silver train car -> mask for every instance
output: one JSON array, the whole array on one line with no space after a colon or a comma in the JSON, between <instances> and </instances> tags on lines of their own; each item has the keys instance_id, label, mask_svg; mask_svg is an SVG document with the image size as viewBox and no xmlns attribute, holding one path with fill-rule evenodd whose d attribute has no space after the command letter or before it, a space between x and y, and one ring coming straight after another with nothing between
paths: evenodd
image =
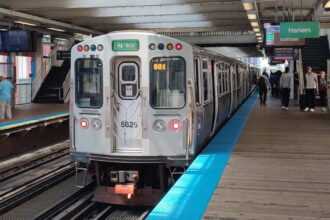
<instances>
[{"instance_id":1,"label":"silver train car","mask_svg":"<svg viewBox=\"0 0 330 220\"><path fill-rule=\"evenodd\" d=\"M178 174L182 173L210 139L254 89L259 70L240 61L223 56L169 37L146 32L127 31L110 33L84 41L74 46L71 50L71 97L70 112L71 160L77 162L77 170L81 169L90 172L96 180L96 186L94 190L94 201L116 204L137 205L154 205L159 201Z\"/></svg>"}]
</instances>

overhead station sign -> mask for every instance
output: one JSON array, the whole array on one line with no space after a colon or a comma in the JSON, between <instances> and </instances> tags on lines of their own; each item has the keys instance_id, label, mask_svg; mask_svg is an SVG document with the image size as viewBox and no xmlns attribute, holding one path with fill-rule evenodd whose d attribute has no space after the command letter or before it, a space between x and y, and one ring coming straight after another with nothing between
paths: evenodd
<instances>
[{"instance_id":1,"label":"overhead station sign","mask_svg":"<svg viewBox=\"0 0 330 220\"><path fill-rule=\"evenodd\" d=\"M299 49L295 48L275 48L274 51L274 60L295 60L299 59Z\"/></svg>"},{"instance_id":2,"label":"overhead station sign","mask_svg":"<svg viewBox=\"0 0 330 220\"><path fill-rule=\"evenodd\" d=\"M280 38L319 38L320 27L320 23L318 22L284 22L280 24Z\"/></svg>"},{"instance_id":3,"label":"overhead station sign","mask_svg":"<svg viewBox=\"0 0 330 220\"><path fill-rule=\"evenodd\" d=\"M305 45L305 39L301 38L281 38L280 35L280 26L276 24L266 23L264 25L265 46L268 47L300 47Z\"/></svg>"}]
</instances>

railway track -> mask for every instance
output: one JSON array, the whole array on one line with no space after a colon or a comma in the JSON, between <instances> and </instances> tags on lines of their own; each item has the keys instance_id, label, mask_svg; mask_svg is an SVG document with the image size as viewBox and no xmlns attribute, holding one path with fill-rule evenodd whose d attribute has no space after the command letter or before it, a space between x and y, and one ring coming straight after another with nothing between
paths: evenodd
<instances>
[{"instance_id":1,"label":"railway track","mask_svg":"<svg viewBox=\"0 0 330 220\"><path fill-rule=\"evenodd\" d=\"M65 199L42 213L34 218L32 219L37 220L51 219L56 220L116 220L120 219L125 220L143 220L148 214L151 209L150 207L136 207L118 206L95 202L91 201L93 196L91 190L91 185L89 185L83 189L85 191L82 191ZM76 198L80 197L80 199Z\"/></svg>"},{"instance_id":2,"label":"railway track","mask_svg":"<svg viewBox=\"0 0 330 220\"><path fill-rule=\"evenodd\" d=\"M75 174L75 164L69 161L67 142L51 146L48 150L38 151L10 160L1 162L0 173L0 215L6 212L42 192Z\"/></svg>"},{"instance_id":3,"label":"railway track","mask_svg":"<svg viewBox=\"0 0 330 220\"><path fill-rule=\"evenodd\" d=\"M0 220L4 219L8 220L13 219L34 219L38 220L51 219L89 219L102 220L118 219L141 220L145 218L149 212L151 208L141 207L133 207L115 206L92 201L92 191L95 184L93 180L88 176L88 183L84 188L80 189L75 187L75 164L70 162L68 154L68 142L63 142L41 152L37 152L0 163Z\"/></svg>"}]
</instances>

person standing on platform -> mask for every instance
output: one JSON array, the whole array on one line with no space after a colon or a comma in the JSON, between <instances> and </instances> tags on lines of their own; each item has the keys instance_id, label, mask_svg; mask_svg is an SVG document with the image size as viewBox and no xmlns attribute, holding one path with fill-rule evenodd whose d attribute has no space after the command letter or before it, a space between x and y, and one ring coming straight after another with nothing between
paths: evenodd
<instances>
[{"instance_id":1,"label":"person standing on platform","mask_svg":"<svg viewBox=\"0 0 330 220\"><path fill-rule=\"evenodd\" d=\"M321 70L320 75L319 92L321 105L323 113L324 112L326 112L327 103L326 99L327 95L327 88L330 88L330 85L328 83L326 78L325 77L325 73L326 72L322 71Z\"/></svg>"},{"instance_id":2,"label":"person standing on platform","mask_svg":"<svg viewBox=\"0 0 330 220\"><path fill-rule=\"evenodd\" d=\"M315 106L315 97L318 87L318 78L316 73L312 72L312 68L310 67L307 68L307 73L305 74L306 82L305 94L306 98L306 103L307 105L304 111L306 112L309 111L314 112Z\"/></svg>"},{"instance_id":3,"label":"person standing on platform","mask_svg":"<svg viewBox=\"0 0 330 220\"><path fill-rule=\"evenodd\" d=\"M281 92L280 93L281 95L282 109L288 110L288 109L290 98L291 83L292 79L291 75L289 72L289 67L287 67L286 66L285 71L281 76L280 78L280 82L279 84Z\"/></svg>"},{"instance_id":4,"label":"person standing on platform","mask_svg":"<svg viewBox=\"0 0 330 220\"><path fill-rule=\"evenodd\" d=\"M3 75L0 75L0 120L2 120L5 118L5 114L9 120L10 118L11 120L11 94L13 86Z\"/></svg>"},{"instance_id":5,"label":"person standing on platform","mask_svg":"<svg viewBox=\"0 0 330 220\"><path fill-rule=\"evenodd\" d=\"M257 83L259 92L260 105L266 105L267 96L267 92L271 87L267 76L268 76L266 72L263 72L263 73L259 78Z\"/></svg>"},{"instance_id":6,"label":"person standing on platform","mask_svg":"<svg viewBox=\"0 0 330 220\"><path fill-rule=\"evenodd\" d=\"M269 79L270 85L271 83L271 88L272 96L275 96L276 92L276 86L277 76L275 72L271 72L271 74Z\"/></svg>"}]
</instances>

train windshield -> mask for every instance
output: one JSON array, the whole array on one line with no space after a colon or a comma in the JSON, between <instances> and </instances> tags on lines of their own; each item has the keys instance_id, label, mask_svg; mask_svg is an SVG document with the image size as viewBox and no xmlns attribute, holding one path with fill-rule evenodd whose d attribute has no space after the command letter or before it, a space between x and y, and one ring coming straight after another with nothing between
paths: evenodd
<instances>
[{"instance_id":1,"label":"train windshield","mask_svg":"<svg viewBox=\"0 0 330 220\"><path fill-rule=\"evenodd\" d=\"M75 64L76 82L75 81L76 87L76 103L78 107L87 108L100 108L102 105L102 64L101 60L97 59L85 58L87 59L78 59Z\"/></svg>"},{"instance_id":2,"label":"train windshield","mask_svg":"<svg viewBox=\"0 0 330 220\"><path fill-rule=\"evenodd\" d=\"M169 57L165 58L155 58L151 60L150 91L150 102L152 107L157 108L182 108L185 104L185 62L183 58L177 57Z\"/></svg>"}]
</instances>

